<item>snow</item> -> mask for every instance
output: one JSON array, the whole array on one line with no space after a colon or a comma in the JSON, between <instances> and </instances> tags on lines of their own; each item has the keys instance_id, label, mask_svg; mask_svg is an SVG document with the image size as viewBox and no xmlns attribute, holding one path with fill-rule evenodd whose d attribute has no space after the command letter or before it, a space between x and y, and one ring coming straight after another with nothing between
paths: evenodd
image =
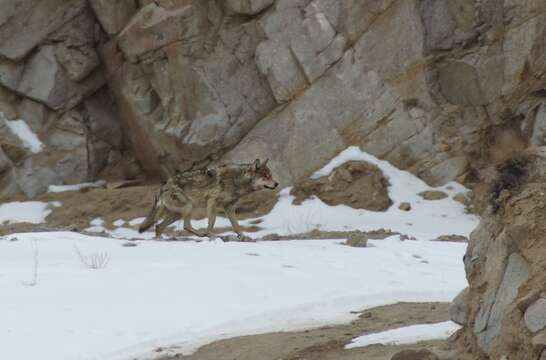
<instances>
[{"instance_id":1,"label":"snow","mask_svg":"<svg viewBox=\"0 0 546 360\"><path fill-rule=\"evenodd\" d=\"M50 203L35 201L28 201L26 202L13 202L0 204L0 225L5 223L9 224L25 222L30 223L37 224L45 222L46 217L51 213L50 207L60 205L56 202Z\"/></svg>"},{"instance_id":2,"label":"snow","mask_svg":"<svg viewBox=\"0 0 546 360\"><path fill-rule=\"evenodd\" d=\"M92 220L91 220L90 224L93 226L102 226L104 224L104 220L101 218L96 218Z\"/></svg>"},{"instance_id":3,"label":"snow","mask_svg":"<svg viewBox=\"0 0 546 360\"><path fill-rule=\"evenodd\" d=\"M145 217L140 217L133 219L129 221L129 225L134 226L140 225L145 219Z\"/></svg>"},{"instance_id":4,"label":"snow","mask_svg":"<svg viewBox=\"0 0 546 360\"><path fill-rule=\"evenodd\" d=\"M465 244L418 241L400 241L397 236L381 241L372 241L370 248L352 248L333 240L247 243L137 241L138 247L125 248L120 241L68 232L48 233L14 234L20 241L0 241L0 318L1 358L74 360L83 359L121 360L151 356L157 347L167 348L171 352L189 353L201 345L220 338L273 331L300 329L353 320L355 316L350 311L403 301L450 301L466 284L462 262ZM84 267L74 249L74 244L86 256L107 252L110 260L106 268L95 270ZM39 249L37 284L32 287L23 285L33 274L33 242Z\"/></svg>"},{"instance_id":5,"label":"snow","mask_svg":"<svg viewBox=\"0 0 546 360\"><path fill-rule=\"evenodd\" d=\"M447 339L458 330L462 327L456 324L456 323L449 321L439 323L416 325L388 330L383 332L364 335L353 339L352 342L344 347L347 349L362 347L374 344L393 345L399 345L416 343L421 341L440 340Z\"/></svg>"},{"instance_id":6,"label":"snow","mask_svg":"<svg viewBox=\"0 0 546 360\"><path fill-rule=\"evenodd\" d=\"M119 219L113 222L113 226L120 227L126 224L125 220L121 219Z\"/></svg>"},{"instance_id":7,"label":"snow","mask_svg":"<svg viewBox=\"0 0 546 360\"><path fill-rule=\"evenodd\" d=\"M30 128L24 120L5 120L6 125L7 125L11 132L19 138L24 146L34 153L38 153L42 151L44 146L42 142L38 138L36 135Z\"/></svg>"},{"instance_id":8,"label":"snow","mask_svg":"<svg viewBox=\"0 0 546 360\"><path fill-rule=\"evenodd\" d=\"M93 188L102 187L107 183L104 181L99 181L95 182L88 182L79 184L71 185L50 185L48 188L48 192L53 193L63 192L70 191L78 191L85 188Z\"/></svg>"},{"instance_id":9,"label":"snow","mask_svg":"<svg viewBox=\"0 0 546 360\"><path fill-rule=\"evenodd\" d=\"M151 239L156 236L151 230L140 234L134 228L145 220L141 217L128 221L116 220L113 230L106 228L103 218L93 219L86 231L102 233L99 237L70 232L14 234L0 239L0 358L79 360L113 360L146 359L168 353L190 353L200 346L215 340L241 335L301 329L354 320L353 311L400 302L420 302L449 301L467 285L462 260L467 244L426 241L442 235L455 234L467 236L478 223L478 217L465 213L463 205L453 200L453 196L467 190L455 182L439 188L432 188L414 176L353 147L341 153L313 176L324 176L348 160L365 160L377 165L390 181L389 194L394 203L386 212L359 210L344 206L329 207L317 198L307 200L298 206L293 205L289 188L281 191L279 201L270 214L260 218L260 232L247 234L257 239L273 232L283 235L302 233L316 228L327 231L372 230L384 228L415 237L417 241L401 241L398 235L382 240L370 240L368 248L353 248L341 244L341 240L306 240L246 243L213 241L134 241L135 247L124 247L121 239ZM43 222L54 203L27 202L0 204L0 222ZM86 258L104 254L110 259L103 269L89 269L82 262L75 248ZM370 341L404 341L404 333L419 334L422 329L408 328ZM450 196L442 200L426 201L417 194L428 190L441 190ZM422 336L444 335L449 328L432 328L428 324ZM34 243L39 255L36 286L27 286L34 275ZM231 226L227 218L218 217L215 228ZM412 209L408 213L397 208L401 202L410 202ZM207 219L192 221L195 228L207 228ZM257 219L249 219L240 223L249 226ZM160 354L153 352L158 346L167 350ZM181 230L181 221L170 226Z\"/></svg>"},{"instance_id":10,"label":"snow","mask_svg":"<svg viewBox=\"0 0 546 360\"><path fill-rule=\"evenodd\" d=\"M369 231L383 228L395 231L423 240L432 240L442 235L459 235L468 236L479 222L479 217L466 213L463 204L453 200L453 196L468 191L462 185L453 182L437 188L431 187L411 173L397 169L389 163L378 159L362 151L357 147L350 147L341 153L323 168L313 174L312 179L329 175L333 170L347 161L362 160L376 165L389 180L389 195L394 204L385 212L377 212L365 210L357 210L344 205L328 206L317 198L308 199L298 206L291 205L294 198L290 194L290 188L283 189L280 193L280 198L273 210L258 224L265 230L248 235L258 237L273 232L283 235L302 233L318 228L325 231L348 230L356 230ZM448 194L448 198L431 201L424 200L418 193L432 190L439 190ZM403 202L410 202L412 211L402 211L397 207Z\"/></svg>"}]
</instances>

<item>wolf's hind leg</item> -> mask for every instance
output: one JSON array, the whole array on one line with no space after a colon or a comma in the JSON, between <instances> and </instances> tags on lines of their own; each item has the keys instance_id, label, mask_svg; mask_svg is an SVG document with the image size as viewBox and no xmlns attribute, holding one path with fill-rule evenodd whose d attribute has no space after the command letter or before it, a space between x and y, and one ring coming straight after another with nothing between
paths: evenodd
<instances>
[{"instance_id":1,"label":"wolf's hind leg","mask_svg":"<svg viewBox=\"0 0 546 360\"><path fill-rule=\"evenodd\" d=\"M156 237L159 237L166 228L180 218L180 215L174 212L168 211L166 211L166 215L162 222L157 225L156 225L155 229Z\"/></svg>"},{"instance_id":2,"label":"wolf's hind leg","mask_svg":"<svg viewBox=\"0 0 546 360\"><path fill-rule=\"evenodd\" d=\"M216 219L216 200L214 199L209 199L207 203L207 213L208 221L207 234L209 237L214 235L213 232L214 227Z\"/></svg>"},{"instance_id":3,"label":"wolf's hind leg","mask_svg":"<svg viewBox=\"0 0 546 360\"><path fill-rule=\"evenodd\" d=\"M142 233L150 228L157 220L157 219L161 218L162 214L163 206L158 204L159 200L159 195L155 195L154 200L153 206L152 207L145 219L141 224L139 227L139 233Z\"/></svg>"}]
</instances>

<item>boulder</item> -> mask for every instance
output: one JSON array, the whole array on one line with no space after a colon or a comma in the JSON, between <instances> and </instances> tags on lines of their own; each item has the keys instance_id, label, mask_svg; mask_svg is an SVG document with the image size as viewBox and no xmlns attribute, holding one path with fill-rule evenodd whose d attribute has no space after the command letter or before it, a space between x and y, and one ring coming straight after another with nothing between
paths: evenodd
<instances>
[{"instance_id":1,"label":"boulder","mask_svg":"<svg viewBox=\"0 0 546 360\"><path fill-rule=\"evenodd\" d=\"M26 64L18 82L13 89L38 102L42 103L55 110L69 109L77 105L86 96L92 93L104 85L105 80L100 70L96 70L83 81L79 83L72 81L57 60L55 53L55 47L51 45L47 45L40 48L36 53L31 56Z\"/></svg>"},{"instance_id":2,"label":"boulder","mask_svg":"<svg viewBox=\"0 0 546 360\"><path fill-rule=\"evenodd\" d=\"M297 94L303 91L308 85L305 74L301 69L290 48L279 42L273 41L269 41L259 45L256 51L256 61L261 73L266 76L274 94L277 102L282 103L289 101Z\"/></svg>"},{"instance_id":3,"label":"boulder","mask_svg":"<svg viewBox=\"0 0 546 360\"><path fill-rule=\"evenodd\" d=\"M403 211L410 211L411 209L411 204L407 202L404 202L399 205L399 209Z\"/></svg>"},{"instance_id":4,"label":"boulder","mask_svg":"<svg viewBox=\"0 0 546 360\"><path fill-rule=\"evenodd\" d=\"M356 233L350 233L347 238L345 243L347 246L356 247L367 247L368 243L368 236L364 233L358 233L354 232Z\"/></svg>"},{"instance_id":5,"label":"boulder","mask_svg":"<svg viewBox=\"0 0 546 360\"><path fill-rule=\"evenodd\" d=\"M91 10L84 11L52 34L48 36L48 41L54 42L55 54L57 61L63 68L71 81L78 82L83 80L89 75L99 66L100 62L98 55L95 49L96 42L95 35L95 29L96 23Z\"/></svg>"},{"instance_id":6,"label":"boulder","mask_svg":"<svg viewBox=\"0 0 546 360\"><path fill-rule=\"evenodd\" d=\"M475 27L477 21L476 10L476 0L464 0L455 2L447 0L426 0L420 3L420 9L425 29L425 43L427 50L448 50L459 44L463 44L477 34Z\"/></svg>"},{"instance_id":7,"label":"boulder","mask_svg":"<svg viewBox=\"0 0 546 360\"><path fill-rule=\"evenodd\" d=\"M527 327L533 334L545 328L546 326L546 299L541 298L535 302L525 311L524 320Z\"/></svg>"},{"instance_id":8,"label":"boulder","mask_svg":"<svg viewBox=\"0 0 546 360\"><path fill-rule=\"evenodd\" d=\"M441 200L447 198L448 196L445 192L436 190L432 190L428 191L425 191L418 194L420 196L425 200L432 201L437 200Z\"/></svg>"},{"instance_id":9,"label":"boulder","mask_svg":"<svg viewBox=\"0 0 546 360\"><path fill-rule=\"evenodd\" d=\"M508 258L508 262L503 277L490 308L486 307L479 308L481 313L485 314L481 317L488 320L482 332L476 322L475 330L478 340L478 344L483 351L487 353L491 353L493 341L498 337L501 332L501 325L507 308L516 298L519 287L526 281L529 273L529 265L525 259L517 253L513 253ZM487 298L485 304L491 302Z\"/></svg>"},{"instance_id":10,"label":"boulder","mask_svg":"<svg viewBox=\"0 0 546 360\"><path fill-rule=\"evenodd\" d=\"M456 296L452 301L449 307L449 316L452 321L462 326L466 325L468 316L467 311L469 291L471 290L467 287Z\"/></svg>"},{"instance_id":11,"label":"boulder","mask_svg":"<svg viewBox=\"0 0 546 360\"><path fill-rule=\"evenodd\" d=\"M151 52L159 49L169 44L177 42L185 42L192 45L196 45L204 41L204 35L208 29L206 13L203 8L203 5L196 1L190 1L182 2L178 1L171 6L162 6L162 3L153 2L141 8L118 36L118 45L126 57L130 61L134 62Z\"/></svg>"},{"instance_id":12,"label":"boulder","mask_svg":"<svg viewBox=\"0 0 546 360\"><path fill-rule=\"evenodd\" d=\"M17 183L23 193L29 198L33 198L38 195L47 191L49 185L57 184L61 184L62 180L55 171L55 170L49 167L34 166L32 159L27 159L22 167L17 169Z\"/></svg>"},{"instance_id":13,"label":"boulder","mask_svg":"<svg viewBox=\"0 0 546 360\"><path fill-rule=\"evenodd\" d=\"M100 0L90 0L90 4L105 32L110 35L114 35L121 31L130 20L137 10L136 4L136 0L122 0L118 1Z\"/></svg>"},{"instance_id":14,"label":"boulder","mask_svg":"<svg viewBox=\"0 0 546 360\"><path fill-rule=\"evenodd\" d=\"M350 161L333 170L330 175L317 178L306 179L296 184L293 188L290 193L294 198L294 204L300 204L305 200L311 197L316 196L329 205L333 206L342 204L359 209L365 209L375 211L384 211L388 209L392 203L388 194L388 190L389 182L375 165L360 161Z\"/></svg>"},{"instance_id":15,"label":"boulder","mask_svg":"<svg viewBox=\"0 0 546 360\"><path fill-rule=\"evenodd\" d=\"M262 11L273 4L275 0L225 0L226 6L229 10L239 14L250 15L255 15Z\"/></svg>"},{"instance_id":16,"label":"boulder","mask_svg":"<svg viewBox=\"0 0 546 360\"><path fill-rule=\"evenodd\" d=\"M62 26L84 10L87 5L87 1L83 0L50 0L46 1L36 0L24 0L22 1L10 1L2 3L2 15L0 15L0 57L16 61L21 60L43 41L45 40L48 35Z\"/></svg>"}]
</instances>

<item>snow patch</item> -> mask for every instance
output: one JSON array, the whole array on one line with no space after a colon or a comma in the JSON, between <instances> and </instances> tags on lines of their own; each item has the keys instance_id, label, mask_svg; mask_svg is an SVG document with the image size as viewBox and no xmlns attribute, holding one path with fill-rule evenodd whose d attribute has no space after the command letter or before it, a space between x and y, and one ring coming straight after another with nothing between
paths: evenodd
<instances>
[{"instance_id":1,"label":"snow patch","mask_svg":"<svg viewBox=\"0 0 546 360\"><path fill-rule=\"evenodd\" d=\"M128 225L134 226L139 225L143 223L145 219L145 217L140 217L133 219L128 222L130 224Z\"/></svg>"},{"instance_id":2,"label":"snow patch","mask_svg":"<svg viewBox=\"0 0 546 360\"><path fill-rule=\"evenodd\" d=\"M121 219L119 219L113 222L113 224L114 226L119 227L123 226L126 223L125 220Z\"/></svg>"},{"instance_id":3,"label":"snow patch","mask_svg":"<svg viewBox=\"0 0 546 360\"><path fill-rule=\"evenodd\" d=\"M101 218L97 218L93 219L90 223L90 225L95 226L103 226L104 224L104 220Z\"/></svg>"},{"instance_id":4,"label":"snow patch","mask_svg":"<svg viewBox=\"0 0 546 360\"><path fill-rule=\"evenodd\" d=\"M353 339L351 343L345 346L346 349L369 346L373 344L394 345L413 344L421 341L438 340L448 339L454 333L462 327L451 321L448 321L439 323L418 325L414 325L366 335Z\"/></svg>"},{"instance_id":5,"label":"snow patch","mask_svg":"<svg viewBox=\"0 0 546 360\"><path fill-rule=\"evenodd\" d=\"M10 131L19 138L24 146L34 153L38 153L42 151L44 146L42 142L38 138L35 133L31 130L27 123L23 120L7 120L6 118L5 122Z\"/></svg>"},{"instance_id":6,"label":"snow patch","mask_svg":"<svg viewBox=\"0 0 546 360\"><path fill-rule=\"evenodd\" d=\"M106 183L105 181L101 180L100 181L94 182L89 182L72 185L50 185L48 188L48 192L52 193L56 193L70 191L78 191L85 188L95 188L104 187Z\"/></svg>"},{"instance_id":7,"label":"snow patch","mask_svg":"<svg viewBox=\"0 0 546 360\"><path fill-rule=\"evenodd\" d=\"M46 218L51 212L51 206L56 206L56 204L36 201L30 201L26 202L15 202L5 203L0 205L0 224L6 224L21 223L23 222L37 224L44 223Z\"/></svg>"}]
</instances>

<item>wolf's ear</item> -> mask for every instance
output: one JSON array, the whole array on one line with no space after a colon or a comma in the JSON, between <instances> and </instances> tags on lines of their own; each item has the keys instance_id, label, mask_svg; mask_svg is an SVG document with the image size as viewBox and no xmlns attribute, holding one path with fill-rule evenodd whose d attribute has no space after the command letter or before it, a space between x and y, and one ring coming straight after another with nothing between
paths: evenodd
<instances>
[{"instance_id":1,"label":"wolf's ear","mask_svg":"<svg viewBox=\"0 0 546 360\"><path fill-rule=\"evenodd\" d=\"M269 158L267 158L261 165L261 167L265 167L267 164L269 160Z\"/></svg>"},{"instance_id":2,"label":"wolf's ear","mask_svg":"<svg viewBox=\"0 0 546 360\"><path fill-rule=\"evenodd\" d=\"M260 167L261 166L260 161L259 159L256 159L253 164L253 166L254 170L258 170Z\"/></svg>"}]
</instances>

